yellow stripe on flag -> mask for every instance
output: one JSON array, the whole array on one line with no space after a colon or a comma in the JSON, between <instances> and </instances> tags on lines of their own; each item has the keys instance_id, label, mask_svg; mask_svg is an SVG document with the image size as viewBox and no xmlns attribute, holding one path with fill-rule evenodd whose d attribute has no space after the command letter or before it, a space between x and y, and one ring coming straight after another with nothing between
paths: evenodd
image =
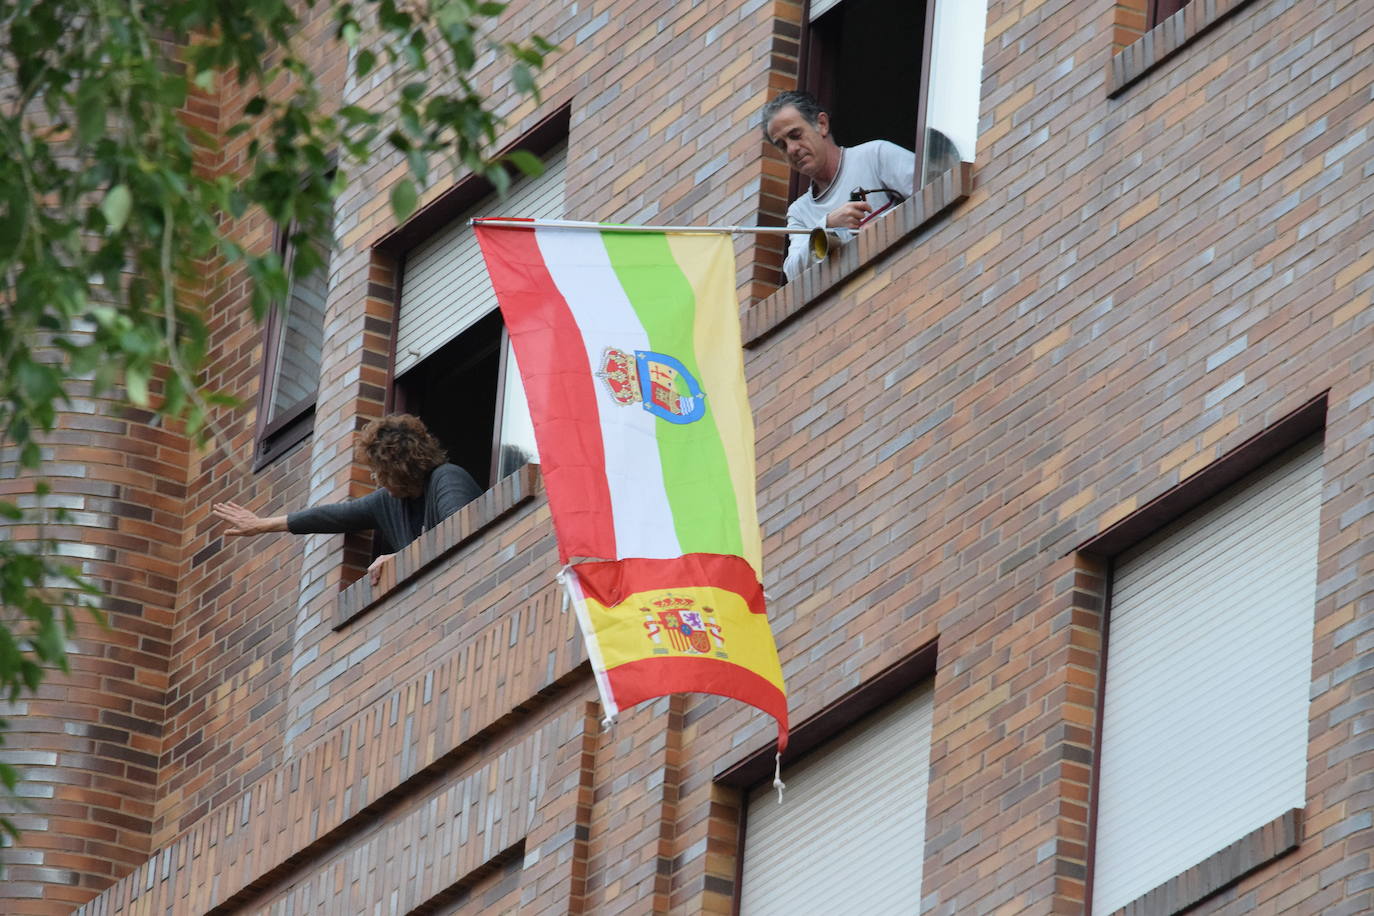
<instances>
[{"instance_id":1,"label":"yellow stripe on flag","mask_svg":"<svg viewBox=\"0 0 1374 916\"><path fill-rule=\"evenodd\" d=\"M609 671L624 663L661 658L714 659L749 669L782 691L784 687L780 664L766 615L751 612L743 597L730 590L713 587L683 587L634 593L619 604L609 608L588 595L585 604L605 668Z\"/></svg>"},{"instance_id":2,"label":"yellow stripe on flag","mask_svg":"<svg viewBox=\"0 0 1374 916\"><path fill-rule=\"evenodd\" d=\"M757 519L754 434L743 368L734 272L733 239L725 234L668 233L666 237L673 256L692 288L696 302L694 344L702 388L708 392L708 409L714 411L717 427L724 447L729 475L738 504L744 558L762 580L761 535Z\"/></svg>"}]
</instances>

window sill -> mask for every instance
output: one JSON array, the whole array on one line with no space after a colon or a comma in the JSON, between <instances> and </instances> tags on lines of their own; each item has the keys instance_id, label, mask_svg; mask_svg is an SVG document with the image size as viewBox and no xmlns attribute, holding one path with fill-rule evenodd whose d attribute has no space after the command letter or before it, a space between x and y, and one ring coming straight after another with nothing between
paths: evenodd
<instances>
[{"instance_id":1,"label":"window sill","mask_svg":"<svg viewBox=\"0 0 1374 916\"><path fill-rule=\"evenodd\" d=\"M1183 8L1113 56L1108 66L1108 98L1114 98L1203 34L1248 4L1252 0L1191 0Z\"/></svg>"},{"instance_id":2,"label":"window sill","mask_svg":"<svg viewBox=\"0 0 1374 916\"><path fill-rule=\"evenodd\" d=\"M287 418L278 420L272 424L258 436L255 459L251 469L256 473L271 465L313 433L315 402L313 398L291 410Z\"/></svg>"},{"instance_id":3,"label":"window sill","mask_svg":"<svg viewBox=\"0 0 1374 916\"><path fill-rule=\"evenodd\" d=\"M527 464L397 553L387 568L378 586L374 587L366 575L339 594L334 629L339 630L414 579L431 566L474 539L519 507L533 499L543 484L536 464Z\"/></svg>"},{"instance_id":4,"label":"window sill","mask_svg":"<svg viewBox=\"0 0 1374 916\"><path fill-rule=\"evenodd\" d=\"M1302 809L1292 809L1114 912L1111 916L1172 916L1185 910L1298 847L1301 839Z\"/></svg>"},{"instance_id":5,"label":"window sill","mask_svg":"<svg viewBox=\"0 0 1374 916\"><path fill-rule=\"evenodd\" d=\"M753 348L781 327L823 300L846 280L885 254L899 243L928 225L968 197L972 182L972 163L962 163L923 188L920 194L915 195L859 233L856 238L836 251L825 261L811 266L798 277L742 314L744 347Z\"/></svg>"}]
</instances>

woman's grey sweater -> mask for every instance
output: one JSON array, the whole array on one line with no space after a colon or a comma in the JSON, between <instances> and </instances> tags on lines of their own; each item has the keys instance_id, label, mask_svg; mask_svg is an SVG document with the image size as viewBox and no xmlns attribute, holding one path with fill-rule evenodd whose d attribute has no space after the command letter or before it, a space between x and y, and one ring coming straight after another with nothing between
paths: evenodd
<instances>
[{"instance_id":1,"label":"woman's grey sweater","mask_svg":"<svg viewBox=\"0 0 1374 916\"><path fill-rule=\"evenodd\" d=\"M482 491L470 475L460 467L448 462L431 470L423 496L407 499L397 498L383 488L356 500L313 507L290 513L287 517L287 529L293 534L350 532L373 529L381 533L381 553L394 553L480 495Z\"/></svg>"}]
</instances>

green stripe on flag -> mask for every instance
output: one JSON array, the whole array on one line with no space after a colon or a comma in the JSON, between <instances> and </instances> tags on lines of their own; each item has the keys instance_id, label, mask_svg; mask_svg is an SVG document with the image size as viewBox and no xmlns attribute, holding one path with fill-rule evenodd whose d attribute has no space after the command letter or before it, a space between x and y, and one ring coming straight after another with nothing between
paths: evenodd
<instances>
[{"instance_id":1,"label":"green stripe on flag","mask_svg":"<svg viewBox=\"0 0 1374 916\"><path fill-rule=\"evenodd\" d=\"M706 391L706 414L698 421L679 425L660 419L655 422L658 446L667 497L682 552L743 555L738 506L721 437L711 405L711 391ZM665 236L657 233L605 233L601 234L613 268L650 341L650 350L678 359L699 382L702 376L696 360L694 332L696 305L693 288L673 256Z\"/></svg>"}]
</instances>

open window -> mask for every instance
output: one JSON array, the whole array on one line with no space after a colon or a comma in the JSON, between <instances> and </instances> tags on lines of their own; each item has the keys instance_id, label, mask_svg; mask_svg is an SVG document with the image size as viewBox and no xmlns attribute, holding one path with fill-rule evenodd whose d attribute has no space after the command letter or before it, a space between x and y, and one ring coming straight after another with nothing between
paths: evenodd
<instances>
[{"instance_id":1,"label":"open window","mask_svg":"<svg viewBox=\"0 0 1374 916\"><path fill-rule=\"evenodd\" d=\"M508 341L487 272L469 221L477 216L563 217L566 146L557 146L543 156L545 171L537 177L517 179L504 199L490 193L405 251L396 341L394 407L421 417L455 462L466 469L480 485L489 486L536 458L533 431L514 353Z\"/></svg>"},{"instance_id":2,"label":"open window","mask_svg":"<svg viewBox=\"0 0 1374 916\"><path fill-rule=\"evenodd\" d=\"M1190 0L1148 0L1149 11L1146 29L1152 28L1167 19L1186 5Z\"/></svg>"},{"instance_id":3,"label":"open window","mask_svg":"<svg viewBox=\"0 0 1374 916\"><path fill-rule=\"evenodd\" d=\"M316 240L314 252L319 266L304 276L292 278L284 305L270 311L264 328L264 361L259 400L256 467L263 467L306 438L312 430L321 365L323 328L329 281L330 244ZM289 241L291 232L279 232L278 247L290 277L297 253Z\"/></svg>"},{"instance_id":4,"label":"open window","mask_svg":"<svg viewBox=\"0 0 1374 916\"><path fill-rule=\"evenodd\" d=\"M964 161L973 161L977 129L987 0L809 0L800 74L800 87L812 93L830 114L834 136L843 147L881 138L915 151L921 165L917 185L923 185ZM799 182L793 188L794 199L803 189Z\"/></svg>"}]
</instances>

